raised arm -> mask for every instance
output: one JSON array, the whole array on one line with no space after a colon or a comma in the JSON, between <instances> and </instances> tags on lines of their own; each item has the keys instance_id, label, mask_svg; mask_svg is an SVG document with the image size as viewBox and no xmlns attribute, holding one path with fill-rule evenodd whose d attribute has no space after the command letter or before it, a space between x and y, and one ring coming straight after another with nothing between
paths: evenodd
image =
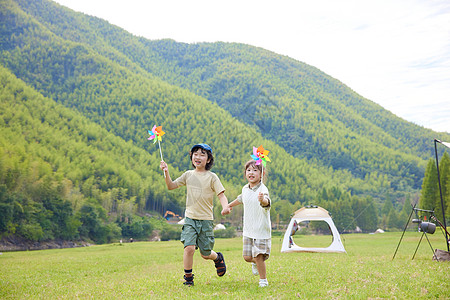
<instances>
[{"instance_id":1,"label":"raised arm","mask_svg":"<svg viewBox=\"0 0 450 300\"><path fill-rule=\"evenodd\" d=\"M160 165L161 171L162 169L165 174L165 181L167 186L169 190L172 190L178 188L177 184L174 183L171 178L169 173L168 166L164 161L161 161Z\"/></svg>"}]
</instances>

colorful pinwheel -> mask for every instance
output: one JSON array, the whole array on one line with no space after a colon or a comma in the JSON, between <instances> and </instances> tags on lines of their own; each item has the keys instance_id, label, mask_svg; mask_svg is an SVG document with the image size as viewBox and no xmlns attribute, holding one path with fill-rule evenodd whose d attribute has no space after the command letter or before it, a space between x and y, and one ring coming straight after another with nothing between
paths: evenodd
<instances>
[{"instance_id":1,"label":"colorful pinwheel","mask_svg":"<svg viewBox=\"0 0 450 300\"><path fill-rule=\"evenodd\" d=\"M265 168L266 166L266 162L269 161L269 162L271 161L270 158L266 155L268 155L269 151L265 150L262 145L258 147L259 148L253 147L253 154L250 156L256 161L256 165L258 165L262 163Z\"/></svg>"},{"instance_id":2,"label":"colorful pinwheel","mask_svg":"<svg viewBox=\"0 0 450 300\"><path fill-rule=\"evenodd\" d=\"M150 135L151 136L147 139L150 140L154 140L154 142L155 144L158 139L158 142L162 141L162 135L166 134L164 133L166 132L162 131L162 126L158 126L154 125L151 131L149 129L148 132Z\"/></svg>"},{"instance_id":3,"label":"colorful pinwheel","mask_svg":"<svg viewBox=\"0 0 450 300\"><path fill-rule=\"evenodd\" d=\"M261 183L263 183L264 173L264 168L266 167L266 163L267 161L271 161L269 157L267 156L269 153L269 151L264 149L262 145L258 147L259 148L253 147L253 154L250 156L256 161L256 165L260 165L262 162L263 168L262 166L261 179Z\"/></svg>"},{"instance_id":4,"label":"colorful pinwheel","mask_svg":"<svg viewBox=\"0 0 450 300\"><path fill-rule=\"evenodd\" d=\"M161 145L160 143L162 140L162 135L166 134L165 133L162 129L162 126L158 126L154 125L151 131L149 129L148 132L150 135L151 136L147 139L150 140L154 140L154 142L155 144L157 140L158 142L160 152L161 160L162 161L163 161L163 157L161 149Z\"/></svg>"}]
</instances>

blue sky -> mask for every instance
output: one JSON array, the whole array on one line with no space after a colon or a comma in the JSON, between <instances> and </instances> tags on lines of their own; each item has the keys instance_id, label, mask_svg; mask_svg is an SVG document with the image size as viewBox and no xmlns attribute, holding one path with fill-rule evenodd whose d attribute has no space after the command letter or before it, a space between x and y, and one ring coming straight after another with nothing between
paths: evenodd
<instances>
[{"instance_id":1,"label":"blue sky","mask_svg":"<svg viewBox=\"0 0 450 300\"><path fill-rule=\"evenodd\" d=\"M259 0L229 0L225 1L201 0L57 0L55 1L74 10L104 19L136 35L151 39L171 38L177 41L190 43L223 41L243 43L260 47L288 56L316 67L345 84L364 97L379 104L402 118L433 130L450 132L450 1L446 0L300 0L281 0L277 1Z\"/></svg>"}]
</instances>

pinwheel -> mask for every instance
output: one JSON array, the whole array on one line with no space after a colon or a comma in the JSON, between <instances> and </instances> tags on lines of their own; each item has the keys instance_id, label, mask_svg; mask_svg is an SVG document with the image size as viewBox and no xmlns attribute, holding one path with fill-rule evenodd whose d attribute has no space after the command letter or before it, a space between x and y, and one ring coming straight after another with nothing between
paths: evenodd
<instances>
[{"instance_id":1,"label":"pinwheel","mask_svg":"<svg viewBox=\"0 0 450 300\"><path fill-rule=\"evenodd\" d=\"M253 147L253 154L250 156L256 161L256 165L258 165L262 163L264 167L266 166L266 162L271 160L270 159L267 155L268 155L269 151L264 149L262 145L258 147L259 148Z\"/></svg>"},{"instance_id":2,"label":"pinwheel","mask_svg":"<svg viewBox=\"0 0 450 300\"><path fill-rule=\"evenodd\" d=\"M253 154L250 156L256 161L256 165L258 165L262 163L261 182L263 181L264 171L265 166L266 168L266 162L268 161L270 162L271 161L269 157L267 156L269 153L269 151L264 149L262 145L258 147L259 148L253 147Z\"/></svg>"},{"instance_id":3,"label":"pinwheel","mask_svg":"<svg viewBox=\"0 0 450 300\"><path fill-rule=\"evenodd\" d=\"M150 135L151 136L147 139L150 140L154 140L154 142L155 144L157 140L158 142L161 158L162 162L163 160L163 159L160 142L162 141L162 136L166 133L162 130L162 126L158 126L154 125L151 131L149 129L148 132Z\"/></svg>"},{"instance_id":4,"label":"pinwheel","mask_svg":"<svg viewBox=\"0 0 450 300\"><path fill-rule=\"evenodd\" d=\"M150 140L154 139L154 143L156 143L157 139L158 141L162 141L162 135L166 134L164 133L166 132L162 131L162 126L158 126L154 125L151 131L149 129L148 132L150 135L151 136L147 139Z\"/></svg>"}]
</instances>

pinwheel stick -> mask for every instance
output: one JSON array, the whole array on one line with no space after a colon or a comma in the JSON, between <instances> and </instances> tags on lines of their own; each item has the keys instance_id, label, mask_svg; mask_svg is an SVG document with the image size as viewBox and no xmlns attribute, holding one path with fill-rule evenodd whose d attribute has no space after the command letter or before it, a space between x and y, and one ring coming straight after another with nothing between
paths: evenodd
<instances>
[{"instance_id":1,"label":"pinwheel stick","mask_svg":"<svg viewBox=\"0 0 450 300\"><path fill-rule=\"evenodd\" d=\"M264 173L264 166L265 165L261 164L262 169L261 176L261 183L263 183Z\"/></svg>"},{"instance_id":2,"label":"pinwheel stick","mask_svg":"<svg viewBox=\"0 0 450 300\"><path fill-rule=\"evenodd\" d=\"M161 147L160 141L158 138L159 152L160 150L161 161L164 161L163 158ZM163 171L164 178L166 178L165 171Z\"/></svg>"},{"instance_id":3,"label":"pinwheel stick","mask_svg":"<svg viewBox=\"0 0 450 300\"><path fill-rule=\"evenodd\" d=\"M163 161L163 157L162 153L161 146L159 139L158 138L159 152L160 150L161 161Z\"/></svg>"}]
</instances>

